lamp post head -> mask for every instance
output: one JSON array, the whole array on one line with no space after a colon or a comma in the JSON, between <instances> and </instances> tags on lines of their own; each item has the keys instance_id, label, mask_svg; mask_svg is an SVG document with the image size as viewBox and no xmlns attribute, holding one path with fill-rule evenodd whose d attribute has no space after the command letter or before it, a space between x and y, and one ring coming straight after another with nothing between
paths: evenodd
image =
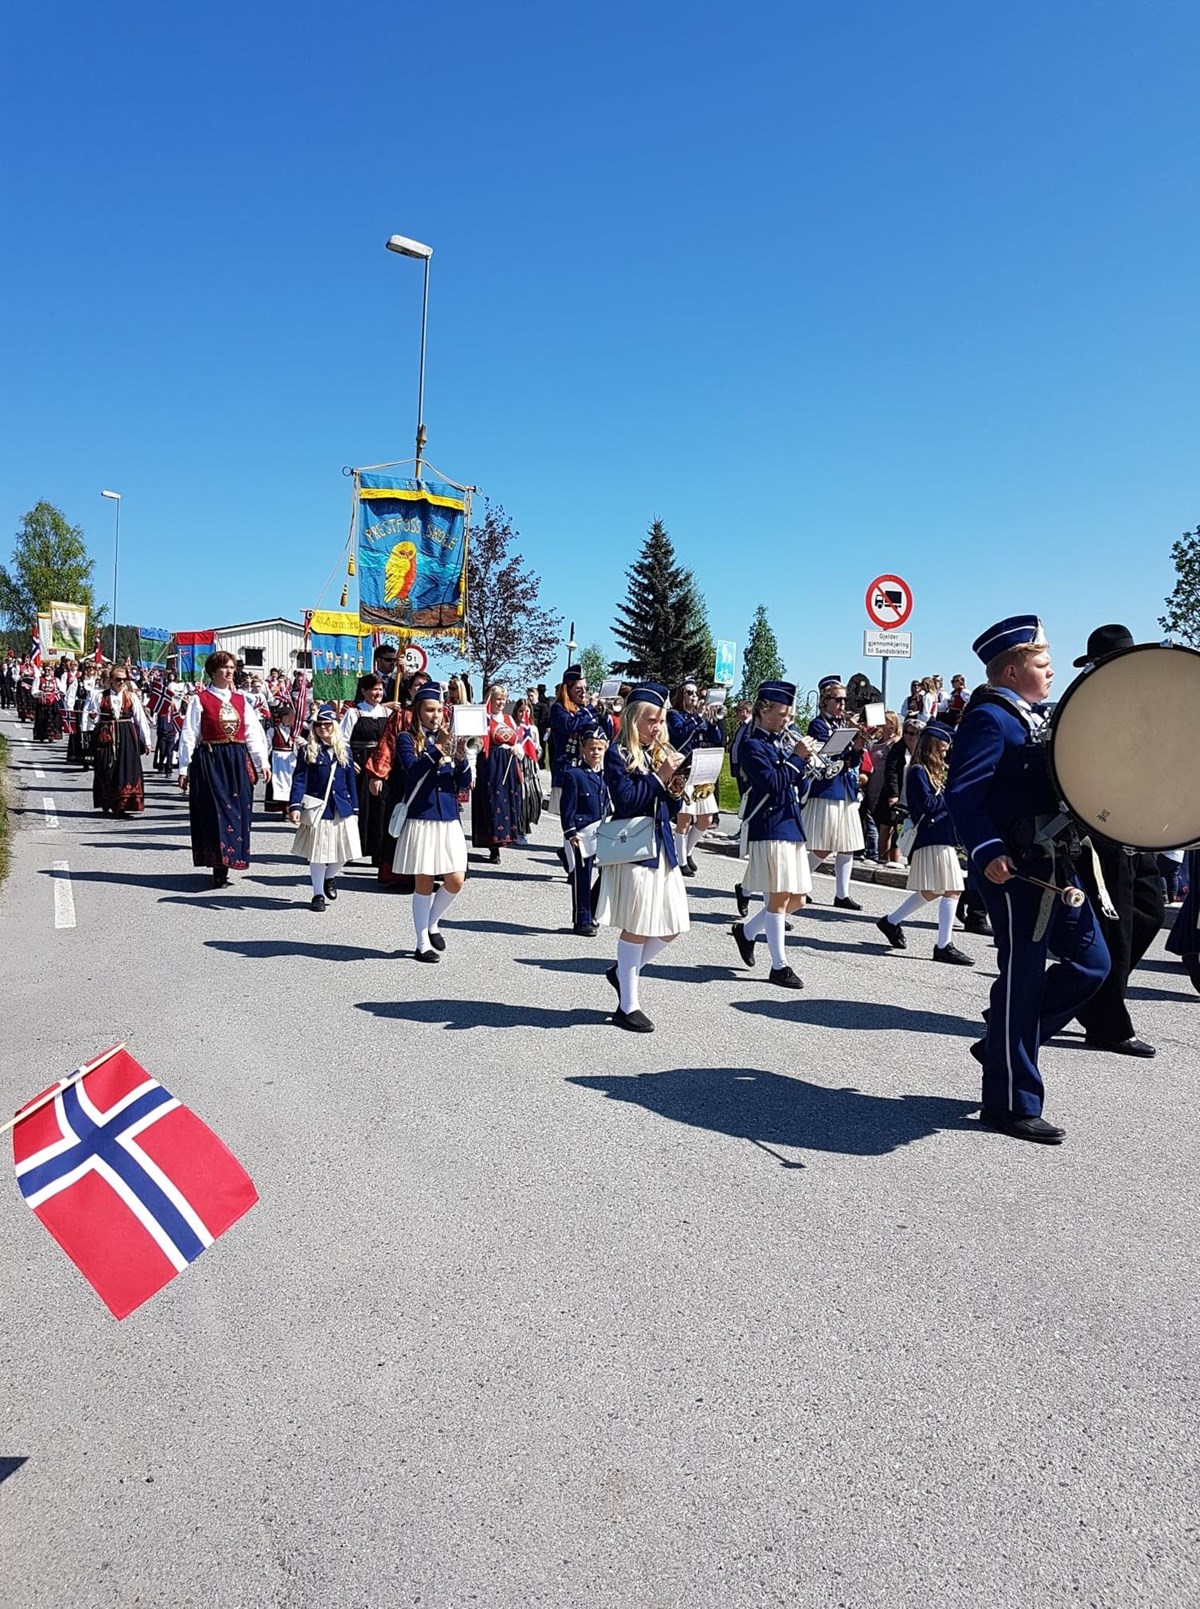
<instances>
[{"instance_id":1,"label":"lamp post head","mask_svg":"<svg viewBox=\"0 0 1200 1609\"><path fill-rule=\"evenodd\" d=\"M433 248L416 240L394 233L385 243L387 249L398 254L417 259L428 260L433 256Z\"/></svg>"},{"instance_id":2,"label":"lamp post head","mask_svg":"<svg viewBox=\"0 0 1200 1609\"><path fill-rule=\"evenodd\" d=\"M102 490L100 495L104 498L115 500L119 502L121 499L121 494L110 490Z\"/></svg>"}]
</instances>

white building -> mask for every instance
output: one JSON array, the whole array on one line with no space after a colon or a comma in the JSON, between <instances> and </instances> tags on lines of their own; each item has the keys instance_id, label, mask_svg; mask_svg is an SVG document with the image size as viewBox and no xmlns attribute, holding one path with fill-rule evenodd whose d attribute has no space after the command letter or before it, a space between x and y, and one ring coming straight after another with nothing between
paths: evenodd
<instances>
[{"instance_id":1,"label":"white building","mask_svg":"<svg viewBox=\"0 0 1200 1609\"><path fill-rule=\"evenodd\" d=\"M260 670L265 674L274 667L288 673L296 668L298 656L302 650L304 632L302 623L279 617L270 619L220 627L215 630L215 648L230 652L243 661L248 671Z\"/></svg>"}]
</instances>

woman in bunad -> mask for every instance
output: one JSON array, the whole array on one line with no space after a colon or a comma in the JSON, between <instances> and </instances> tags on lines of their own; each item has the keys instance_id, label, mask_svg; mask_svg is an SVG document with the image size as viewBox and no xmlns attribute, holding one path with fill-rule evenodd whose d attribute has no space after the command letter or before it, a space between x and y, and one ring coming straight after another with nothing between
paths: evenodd
<instances>
[{"instance_id":1,"label":"woman in bunad","mask_svg":"<svg viewBox=\"0 0 1200 1609\"><path fill-rule=\"evenodd\" d=\"M924 904L938 899L938 928L933 960L962 966L974 966L974 960L951 942L957 903L966 883L957 852L957 835L944 798L948 753L953 729L939 722L928 722L918 741L904 779L904 802L916 830L910 856L907 897L890 916L883 916L876 925L890 946L903 950L908 945L901 924Z\"/></svg>"},{"instance_id":2,"label":"woman in bunad","mask_svg":"<svg viewBox=\"0 0 1200 1609\"><path fill-rule=\"evenodd\" d=\"M522 779L517 750L518 729L514 718L506 713L507 683L497 682L488 687L486 696L487 728L477 760L471 800L472 847L488 849L490 863L499 863L501 848L513 844L519 835L522 799Z\"/></svg>"},{"instance_id":3,"label":"woman in bunad","mask_svg":"<svg viewBox=\"0 0 1200 1609\"><path fill-rule=\"evenodd\" d=\"M396 875L393 867L397 841L390 834L389 825L394 806L403 799L403 770L395 761L397 737L411 727L413 702L419 689L431 680L425 672L417 672L402 680L396 689L397 699L389 714L377 746L365 759L365 790L360 780L359 792L369 791L381 804L382 834L372 857L377 869L378 881L394 891L411 895L415 886L412 877Z\"/></svg>"},{"instance_id":4,"label":"woman in bunad","mask_svg":"<svg viewBox=\"0 0 1200 1609\"><path fill-rule=\"evenodd\" d=\"M152 731L140 698L129 684L127 668L115 665L109 674L107 688L94 693L89 702L94 738L93 806L106 815L123 816L144 811L144 778L142 757L151 751Z\"/></svg>"},{"instance_id":5,"label":"woman in bunad","mask_svg":"<svg viewBox=\"0 0 1200 1609\"><path fill-rule=\"evenodd\" d=\"M235 656L223 650L209 655L204 668L210 685L198 690L188 703L181 736L179 786L188 796L193 865L211 868L213 885L218 888L228 885L230 869L245 870L249 864L254 787L259 776L265 775L270 761L267 740L257 716L244 694L233 690Z\"/></svg>"},{"instance_id":6,"label":"woman in bunad","mask_svg":"<svg viewBox=\"0 0 1200 1609\"><path fill-rule=\"evenodd\" d=\"M700 709L698 685L694 677L688 677L672 694L672 707L667 714L667 732L672 747L685 758L697 747L725 747L725 733L714 708ZM691 854L695 845L704 832L718 823L718 817L714 784L705 784L693 789L689 782L685 786L675 826L676 851L683 877L695 877L697 869Z\"/></svg>"},{"instance_id":7,"label":"woman in bunad","mask_svg":"<svg viewBox=\"0 0 1200 1609\"><path fill-rule=\"evenodd\" d=\"M323 913L327 902L337 900L337 878L346 862L361 856L355 764L332 705L324 704L316 710L309 737L297 753L289 800L289 818L297 828L291 852L308 860L312 890L311 909ZM302 804L306 796L324 801L321 813L315 821L303 821Z\"/></svg>"},{"instance_id":8,"label":"woman in bunad","mask_svg":"<svg viewBox=\"0 0 1200 1609\"><path fill-rule=\"evenodd\" d=\"M849 896L853 856L865 848L859 809L859 770L867 732L860 728L851 744L833 764L832 774L813 779L804 808L803 825L809 847L810 871L833 854L835 863L835 907L860 912L863 906ZM846 689L840 678L828 675L818 683L819 712L809 724L808 735L816 748L828 741L834 731L857 725L845 717Z\"/></svg>"},{"instance_id":9,"label":"woman in bunad","mask_svg":"<svg viewBox=\"0 0 1200 1609\"><path fill-rule=\"evenodd\" d=\"M608 749L603 765L614 821L650 816L654 826L653 855L640 862L606 865L601 872L599 904L594 917L599 925L620 928L616 962L605 974L620 1000L612 1022L627 1031L651 1033L654 1025L640 1008L639 977L649 961L689 927L686 891L678 864L673 827L683 790L683 778L678 775L679 759L665 744L667 690L654 683L634 686L623 709L618 742Z\"/></svg>"},{"instance_id":10,"label":"woman in bunad","mask_svg":"<svg viewBox=\"0 0 1200 1609\"><path fill-rule=\"evenodd\" d=\"M35 684L33 712L33 741L38 742L49 742L61 736L62 728L62 715L56 671L50 666L40 672Z\"/></svg>"},{"instance_id":11,"label":"woman in bunad","mask_svg":"<svg viewBox=\"0 0 1200 1609\"><path fill-rule=\"evenodd\" d=\"M539 732L532 718L532 709L528 699L517 700L512 713L517 732L516 751L521 777L521 805L518 823L517 844L525 843L530 832L540 819L542 808L542 796L539 763L541 744Z\"/></svg>"},{"instance_id":12,"label":"woman in bunad","mask_svg":"<svg viewBox=\"0 0 1200 1609\"><path fill-rule=\"evenodd\" d=\"M749 854L741 885L746 895L762 893L765 903L750 920L733 925L732 932L744 965L754 966L756 937L765 933L771 961L770 983L795 991L804 985L786 960L786 915L802 907L812 890L811 872L804 846L805 837L800 791L805 769L814 747L802 738L783 737L790 725L796 692L794 684L770 680L760 685L754 707L754 727L740 745L739 768L745 783L743 826L748 838Z\"/></svg>"},{"instance_id":13,"label":"woman in bunad","mask_svg":"<svg viewBox=\"0 0 1200 1609\"><path fill-rule=\"evenodd\" d=\"M340 731L349 745L357 786L359 835L362 855L374 864L386 832L382 787L372 792L367 762L378 748L391 714L383 705L384 685L382 677L372 672L359 677L352 706L343 714Z\"/></svg>"},{"instance_id":14,"label":"woman in bunad","mask_svg":"<svg viewBox=\"0 0 1200 1609\"><path fill-rule=\"evenodd\" d=\"M551 709L549 743L551 788L550 813L557 817L560 811L562 779L566 768L578 761L580 741L596 726L596 717L587 705L587 684L581 666L571 665L565 670Z\"/></svg>"},{"instance_id":15,"label":"woman in bunad","mask_svg":"<svg viewBox=\"0 0 1200 1609\"><path fill-rule=\"evenodd\" d=\"M455 740L443 718L446 712L440 685L428 681L415 693L411 729L397 734L394 769L403 773L397 800L407 805L407 814L396 840L394 871L415 878L412 904L417 961L438 962L446 942L439 929L443 915L464 885L467 866L466 844L459 818L458 795L471 784L464 739ZM441 879L442 885L434 894L434 879Z\"/></svg>"},{"instance_id":16,"label":"woman in bunad","mask_svg":"<svg viewBox=\"0 0 1200 1609\"><path fill-rule=\"evenodd\" d=\"M297 736L295 725L295 710L289 698L285 694L271 706L269 725L265 729L269 745L270 770L267 776L263 807L266 813L283 817L289 814L289 804L294 771Z\"/></svg>"}]
</instances>

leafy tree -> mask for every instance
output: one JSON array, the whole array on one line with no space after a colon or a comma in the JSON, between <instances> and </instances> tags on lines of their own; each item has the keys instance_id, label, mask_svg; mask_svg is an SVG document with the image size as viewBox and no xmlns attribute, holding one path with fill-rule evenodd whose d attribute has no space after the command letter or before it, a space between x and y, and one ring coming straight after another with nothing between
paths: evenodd
<instances>
[{"instance_id":1,"label":"leafy tree","mask_svg":"<svg viewBox=\"0 0 1200 1609\"><path fill-rule=\"evenodd\" d=\"M1173 638L1192 648L1200 648L1200 525L1193 531L1185 531L1172 547L1171 554L1176 569L1177 579L1172 592L1166 599L1167 613L1159 619L1159 624Z\"/></svg>"},{"instance_id":2,"label":"leafy tree","mask_svg":"<svg viewBox=\"0 0 1200 1609\"><path fill-rule=\"evenodd\" d=\"M759 685L764 681L783 679L786 669L780 654L776 636L768 620L765 606L761 604L755 610L743 656L743 676L740 697L754 700Z\"/></svg>"},{"instance_id":3,"label":"leafy tree","mask_svg":"<svg viewBox=\"0 0 1200 1609\"><path fill-rule=\"evenodd\" d=\"M539 580L513 548L519 536L502 507L485 499L483 522L471 526L468 549L468 597L467 602L468 662L479 670L484 688L500 675L517 680L535 678L545 672L552 662L562 638L563 617L538 606Z\"/></svg>"},{"instance_id":4,"label":"leafy tree","mask_svg":"<svg viewBox=\"0 0 1200 1609\"><path fill-rule=\"evenodd\" d=\"M88 555L81 526L71 527L60 510L44 499L24 515L17 534L10 567L0 566L0 613L10 633L16 634L28 649L30 632L38 611L46 611L52 600L77 604L87 607L89 639L96 627L103 625L106 611L96 606L93 585L94 562Z\"/></svg>"},{"instance_id":5,"label":"leafy tree","mask_svg":"<svg viewBox=\"0 0 1200 1609\"><path fill-rule=\"evenodd\" d=\"M579 662L591 691L596 691L608 675L608 661L597 643L587 644L579 653Z\"/></svg>"},{"instance_id":6,"label":"leafy tree","mask_svg":"<svg viewBox=\"0 0 1200 1609\"><path fill-rule=\"evenodd\" d=\"M673 543L660 519L654 519L637 560L626 572L628 584L627 601L619 606L612 633L628 657L613 663L612 672L636 679L654 679L674 688L688 673L700 673L711 637L706 620L698 609L699 592L694 577L678 564Z\"/></svg>"}]
</instances>

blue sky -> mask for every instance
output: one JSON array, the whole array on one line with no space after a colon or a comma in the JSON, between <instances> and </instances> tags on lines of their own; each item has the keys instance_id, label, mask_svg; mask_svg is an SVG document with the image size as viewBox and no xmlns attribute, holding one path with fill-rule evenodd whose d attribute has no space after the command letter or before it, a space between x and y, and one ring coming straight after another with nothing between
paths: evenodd
<instances>
[{"instance_id":1,"label":"blue sky","mask_svg":"<svg viewBox=\"0 0 1200 1609\"><path fill-rule=\"evenodd\" d=\"M1192 3L865 1L853 5L475 4L86 4L48 1L8 11L2 259L6 382L0 407L0 489L9 530L43 496L86 529L102 597L111 588L112 514L100 487L123 492L120 619L190 630L314 606L349 528L348 466L411 454L422 270L382 245L396 231L433 244L426 414L432 464L505 505L549 603L605 649L625 575L653 515L661 516L706 593L714 634L743 641L755 604L764 601L797 680L860 669L864 586L878 571L899 571L915 589L913 670L970 671L969 641L1001 614L1039 610L1064 665L1095 625L1117 619L1150 638L1172 581L1170 541L1200 520L1196 411L1200 210L1194 92L1200 13Z\"/></svg>"}]
</instances>

